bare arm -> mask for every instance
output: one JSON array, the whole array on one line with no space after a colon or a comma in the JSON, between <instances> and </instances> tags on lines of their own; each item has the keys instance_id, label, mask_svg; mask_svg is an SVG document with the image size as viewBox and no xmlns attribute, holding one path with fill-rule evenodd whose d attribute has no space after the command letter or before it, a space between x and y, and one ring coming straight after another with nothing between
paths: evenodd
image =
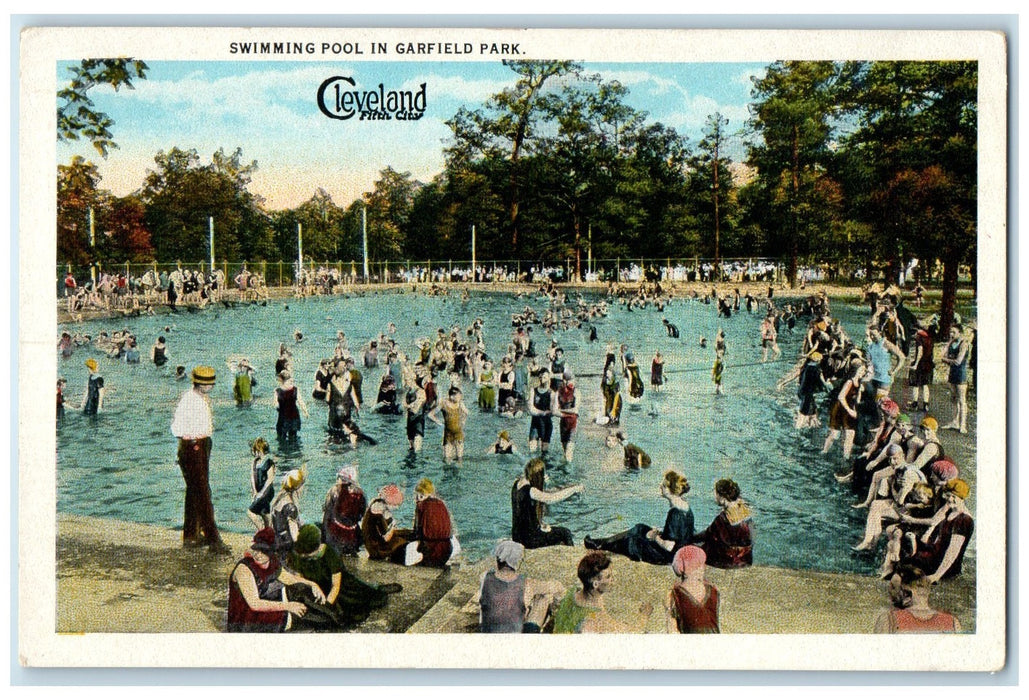
<instances>
[{"instance_id":1,"label":"bare arm","mask_svg":"<svg viewBox=\"0 0 1029 700\"><path fill-rule=\"evenodd\" d=\"M889 610L885 610L880 613L875 622L873 632L876 634L889 634L893 633L891 616Z\"/></svg>"},{"instance_id":2,"label":"bare arm","mask_svg":"<svg viewBox=\"0 0 1029 700\"><path fill-rule=\"evenodd\" d=\"M888 351L898 359L898 363L891 373L891 376L896 374L898 372L906 365L907 359L901 350L894 344L888 340L884 340L884 345Z\"/></svg>"},{"instance_id":3,"label":"bare arm","mask_svg":"<svg viewBox=\"0 0 1029 700\"><path fill-rule=\"evenodd\" d=\"M927 443L911 466L917 469L921 469L937 457L939 453L939 446L935 443Z\"/></svg>"},{"instance_id":4,"label":"bare arm","mask_svg":"<svg viewBox=\"0 0 1029 700\"><path fill-rule=\"evenodd\" d=\"M841 389L838 398L838 402L844 409L847 413L853 417L857 417L856 408L851 408L846 400L849 390L853 385L853 380L849 378Z\"/></svg>"},{"instance_id":5,"label":"bare arm","mask_svg":"<svg viewBox=\"0 0 1029 700\"><path fill-rule=\"evenodd\" d=\"M954 535L951 538L938 569L926 579L933 583L938 582L943 576L957 560L966 539L963 535Z\"/></svg>"},{"instance_id":6,"label":"bare arm","mask_svg":"<svg viewBox=\"0 0 1029 700\"><path fill-rule=\"evenodd\" d=\"M552 491L544 491L531 486L530 491L530 496L533 500L548 504L560 502L577 493L581 493L584 489L583 485L579 484Z\"/></svg>"},{"instance_id":7,"label":"bare arm","mask_svg":"<svg viewBox=\"0 0 1029 700\"><path fill-rule=\"evenodd\" d=\"M317 602L321 603L325 602L326 597L317 584L292 572L284 568L280 570L279 579L283 583L287 585L300 584L308 586L311 590L313 595Z\"/></svg>"},{"instance_id":8,"label":"bare arm","mask_svg":"<svg viewBox=\"0 0 1029 700\"><path fill-rule=\"evenodd\" d=\"M232 576L249 608L259 612L267 612L284 611L302 617L306 612L306 606L300 603L294 602L265 600L260 597L253 574L244 566L238 564Z\"/></svg>"},{"instance_id":9,"label":"bare arm","mask_svg":"<svg viewBox=\"0 0 1029 700\"><path fill-rule=\"evenodd\" d=\"M331 578L332 585L330 590L326 597L326 602L331 605L335 603L341 589L342 574L337 572L338 573L333 574Z\"/></svg>"},{"instance_id":10,"label":"bare arm","mask_svg":"<svg viewBox=\"0 0 1029 700\"><path fill-rule=\"evenodd\" d=\"M787 383L797 378L800 374L806 361L803 357L801 359L792 371L779 381L776 386L777 390L781 390Z\"/></svg>"},{"instance_id":11,"label":"bare arm","mask_svg":"<svg viewBox=\"0 0 1029 700\"><path fill-rule=\"evenodd\" d=\"M672 592L670 591L667 597L664 601L666 616L666 632L670 634L674 634L678 633L678 629L677 620L675 616L675 606Z\"/></svg>"}]
</instances>

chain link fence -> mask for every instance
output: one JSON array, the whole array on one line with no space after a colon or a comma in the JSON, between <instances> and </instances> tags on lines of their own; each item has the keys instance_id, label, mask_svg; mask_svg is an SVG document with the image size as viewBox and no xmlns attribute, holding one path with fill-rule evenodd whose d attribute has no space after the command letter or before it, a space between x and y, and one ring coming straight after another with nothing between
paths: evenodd
<instances>
[{"instance_id":1,"label":"chain link fence","mask_svg":"<svg viewBox=\"0 0 1029 700\"><path fill-rule=\"evenodd\" d=\"M782 282L787 264L782 260L755 258L721 259L717 268L713 259L691 258L610 258L582 260L577 271L575 260L550 261L532 260L432 260L368 261L366 268L364 261L304 261L302 267L295 261L223 261L214 263L213 272L231 285L243 271L259 276L267 287L291 287L301 281L309 284L321 277L330 276L345 284L424 283L556 282L620 282L627 283L644 281L697 282ZM162 280L175 271L200 272L209 277L212 270L210 261L178 261L172 262L123 263L91 266L57 265L56 278L60 285L70 272L77 285L95 284L106 275L113 278L123 276L132 281L152 276ZM846 276L831 265L801 264L798 275L809 281L862 281L863 275L858 269Z\"/></svg>"}]
</instances>

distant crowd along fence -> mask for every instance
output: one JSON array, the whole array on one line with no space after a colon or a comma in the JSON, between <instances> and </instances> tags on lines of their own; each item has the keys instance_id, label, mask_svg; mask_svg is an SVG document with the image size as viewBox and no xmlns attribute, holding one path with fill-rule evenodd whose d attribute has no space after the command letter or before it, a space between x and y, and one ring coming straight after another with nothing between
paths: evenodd
<instances>
[{"instance_id":1,"label":"distant crowd along fence","mask_svg":"<svg viewBox=\"0 0 1029 700\"><path fill-rule=\"evenodd\" d=\"M294 261L216 262L214 270L221 272L229 287L235 286L235 280L243 270L259 275L265 285L273 287L295 286L300 278L304 284L321 285L327 277L340 284L542 282L550 280L556 283L575 281L575 261L477 260L473 265L472 260L368 261L366 274L364 261L305 261L301 267ZM641 280L679 282L763 282L778 284L785 280L787 265L785 261L753 258L721 259L717 267L714 260L698 258L681 259L610 258L582 262L582 281L635 283ZM209 273L212 267L208 261L182 261L169 263L123 263L92 267L66 264L57 266L57 281L61 287L67 273L71 272L80 287L104 273L116 276L123 274L130 279L140 279L149 272L169 274L178 268ZM837 266L807 261L798 264L798 278L807 281L864 282L864 269L843 270Z\"/></svg>"}]
</instances>

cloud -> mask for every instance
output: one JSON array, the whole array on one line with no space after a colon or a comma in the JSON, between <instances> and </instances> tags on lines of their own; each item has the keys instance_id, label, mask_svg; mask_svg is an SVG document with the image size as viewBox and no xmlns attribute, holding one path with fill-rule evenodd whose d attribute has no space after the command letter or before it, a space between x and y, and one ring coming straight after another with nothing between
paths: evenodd
<instances>
[{"instance_id":1,"label":"cloud","mask_svg":"<svg viewBox=\"0 0 1029 700\"><path fill-rule=\"evenodd\" d=\"M434 74L410 79L403 84L400 89L407 90L415 90L423 83L427 83L427 92L431 92L429 99L444 99L448 98L464 102L484 102L492 95L499 92L510 85L511 81L480 79L470 80L460 76L449 76Z\"/></svg>"},{"instance_id":2,"label":"cloud","mask_svg":"<svg viewBox=\"0 0 1029 700\"><path fill-rule=\"evenodd\" d=\"M709 117L717 112L730 121L726 130L730 133L735 133L743 128L750 116L747 105L734 105L720 104L712 98L702 95L697 95L690 98L683 103L684 109L663 115L659 120L669 126L674 127L691 139L699 139Z\"/></svg>"},{"instance_id":3,"label":"cloud","mask_svg":"<svg viewBox=\"0 0 1029 700\"><path fill-rule=\"evenodd\" d=\"M745 86L749 89L753 86L753 79L756 78L760 79L764 77L767 71L767 67L763 67L753 70L749 70L735 74L732 79L733 83Z\"/></svg>"},{"instance_id":4,"label":"cloud","mask_svg":"<svg viewBox=\"0 0 1029 700\"><path fill-rule=\"evenodd\" d=\"M656 75L647 71L637 70L615 70L602 73L606 80L616 80L625 86L631 88L635 86L649 86L649 92L653 95L665 95L671 92L676 92L684 96L689 94L687 90L674 80Z\"/></svg>"}]
</instances>

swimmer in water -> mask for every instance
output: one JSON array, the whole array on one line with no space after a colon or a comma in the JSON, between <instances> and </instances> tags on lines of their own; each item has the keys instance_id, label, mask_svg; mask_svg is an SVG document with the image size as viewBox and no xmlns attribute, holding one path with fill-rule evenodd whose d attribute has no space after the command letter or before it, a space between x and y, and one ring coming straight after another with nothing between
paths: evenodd
<instances>
[{"instance_id":1,"label":"swimmer in water","mask_svg":"<svg viewBox=\"0 0 1029 700\"><path fill-rule=\"evenodd\" d=\"M455 460L459 463L463 461L464 441L464 426L469 412L462 399L462 391L456 386L451 386L445 399L440 402L440 410L443 414L444 420L443 449L445 462L449 463Z\"/></svg>"},{"instance_id":2,"label":"swimmer in water","mask_svg":"<svg viewBox=\"0 0 1029 700\"><path fill-rule=\"evenodd\" d=\"M507 430L501 430L498 435L497 441L486 450L486 454L518 454L517 448L511 440Z\"/></svg>"},{"instance_id":3,"label":"swimmer in water","mask_svg":"<svg viewBox=\"0 0 1029 700\"><path fill-rule=\"evenodd\" d=\"M661 390L664 384L664 359L660 351L656 351L651 364L651 374L650 383L653 390Z\"/></svg>"}]
</instances>

